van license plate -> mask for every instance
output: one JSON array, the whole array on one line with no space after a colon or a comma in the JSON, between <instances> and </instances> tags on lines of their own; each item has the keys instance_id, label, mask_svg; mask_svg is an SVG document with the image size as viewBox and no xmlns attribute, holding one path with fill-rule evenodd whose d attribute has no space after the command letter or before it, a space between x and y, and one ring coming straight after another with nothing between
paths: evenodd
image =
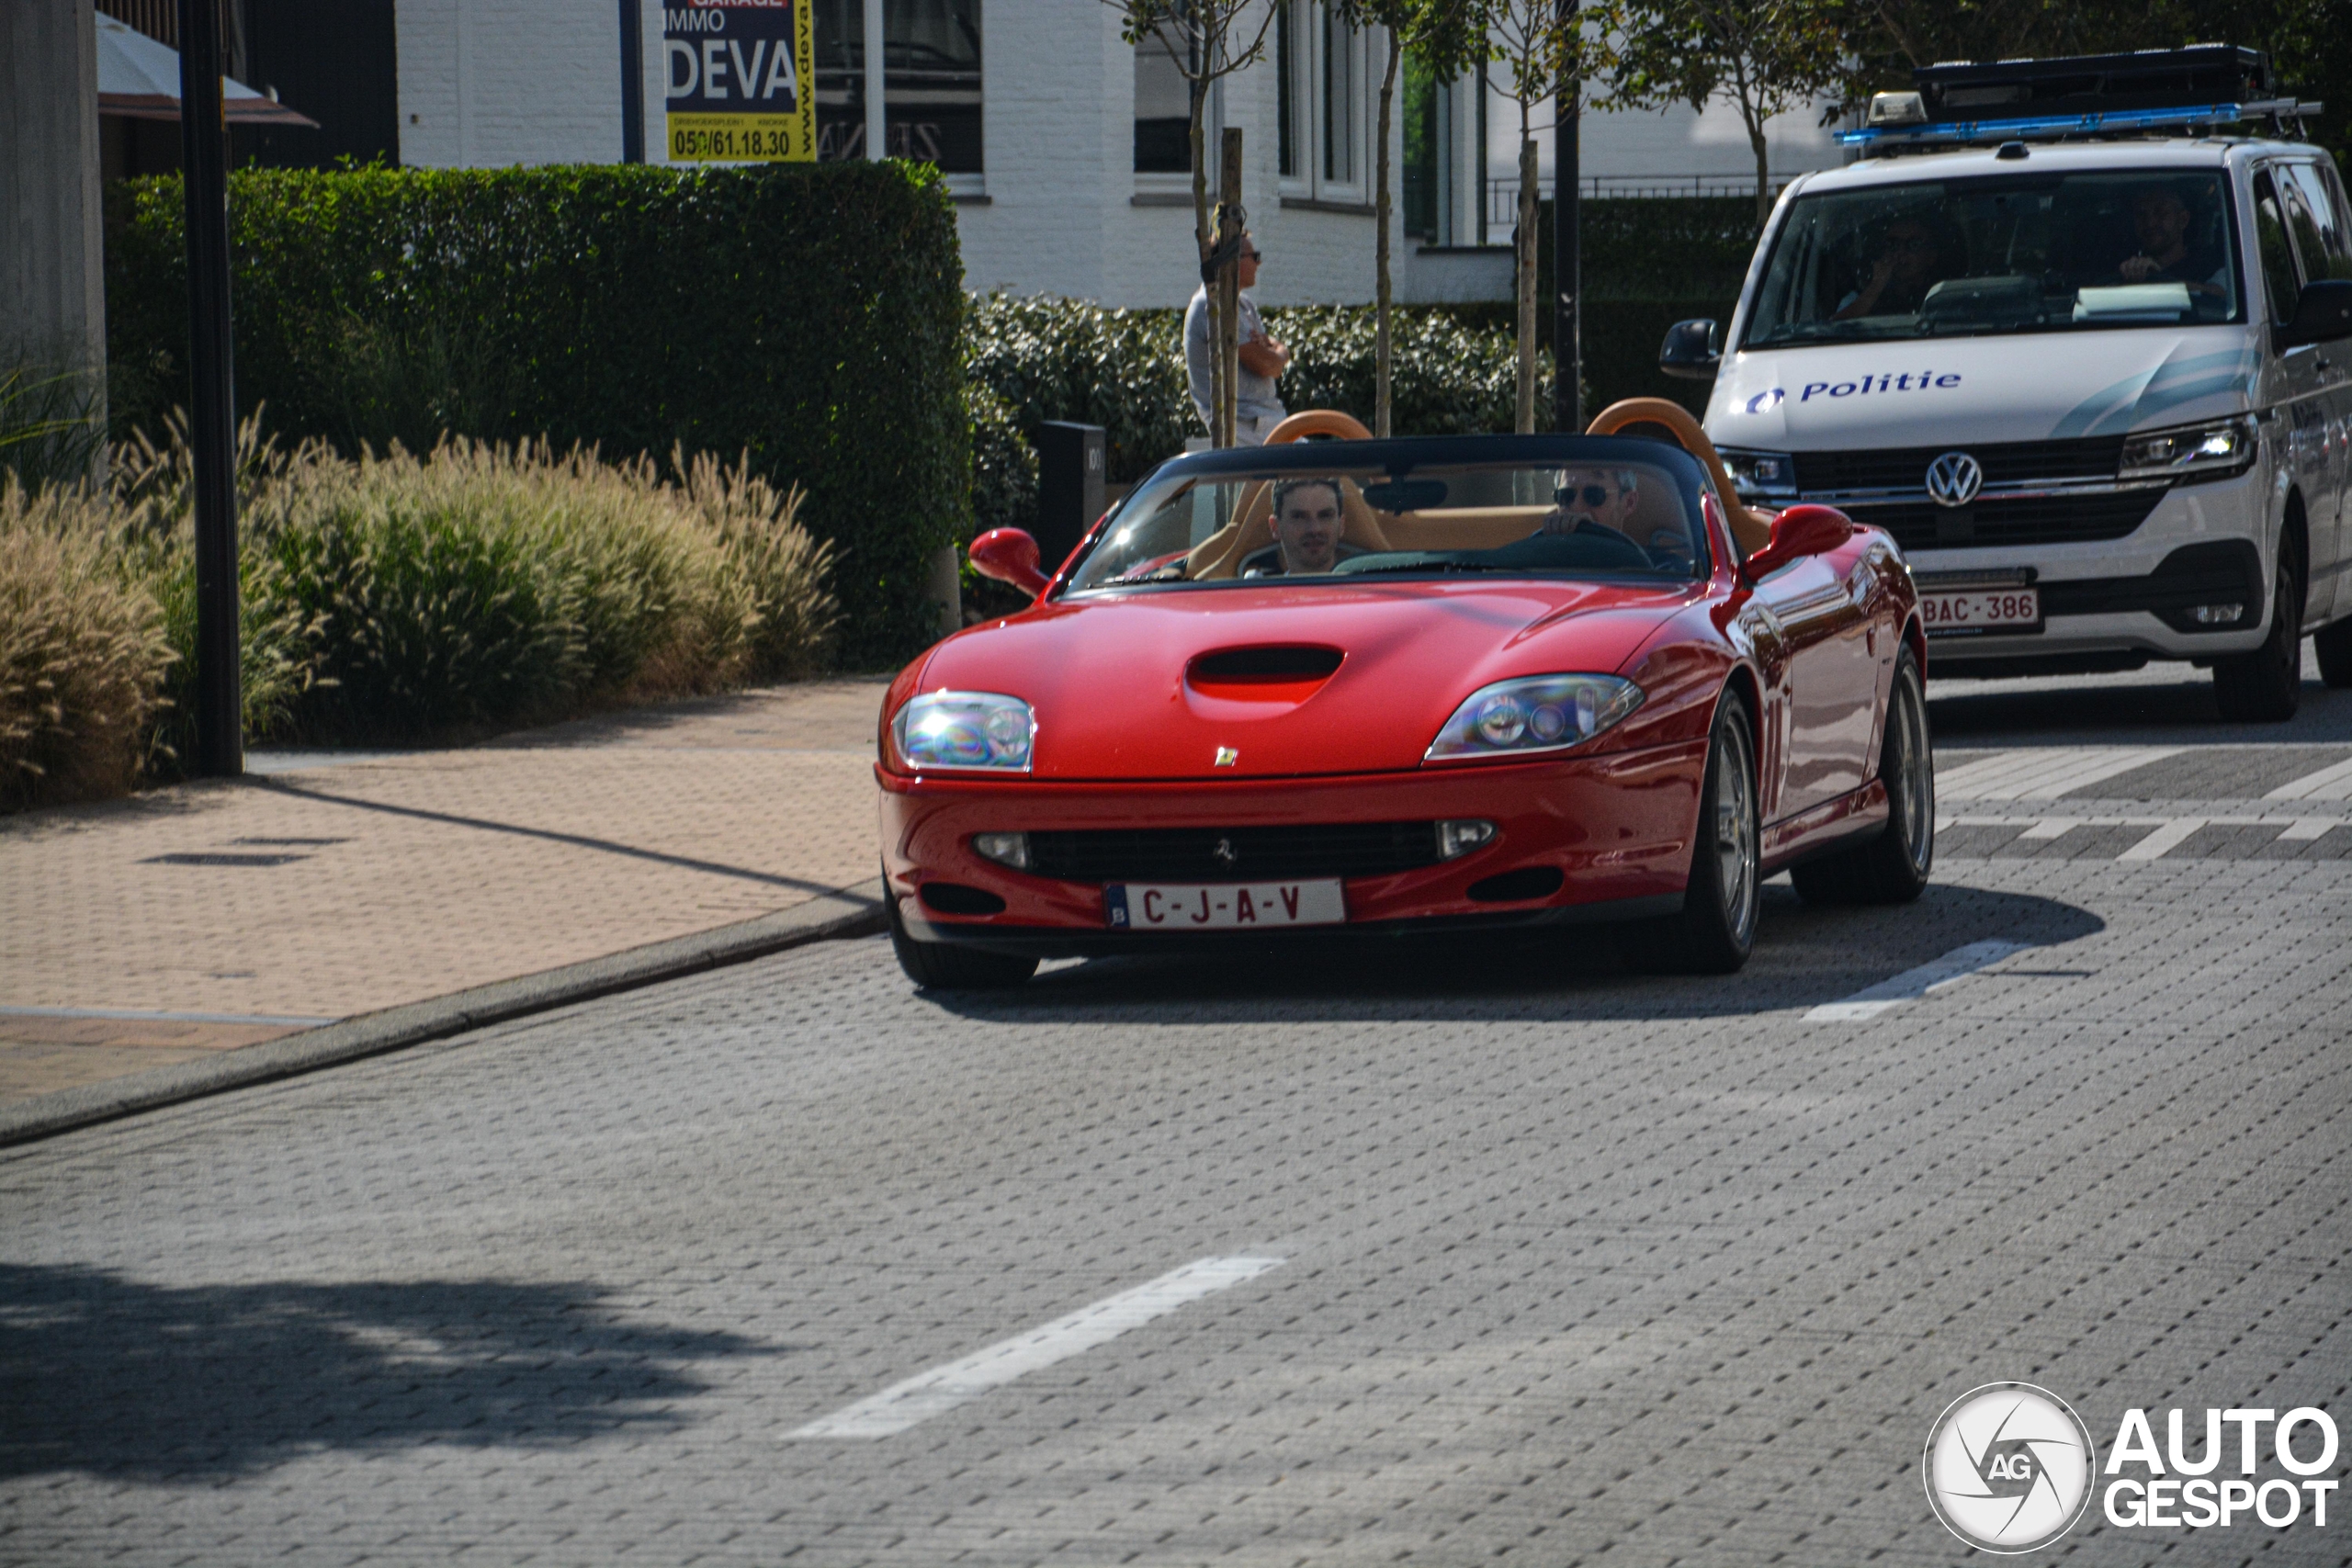
<instances>
[{"instance_id":1,"label":"van license plate","mask_svg":"<svg viewBox=\"0 0 2352 1568\"><path fill-rule=\"evenodd\" d=\"M2038 632L2043 627L2038 589L2022 587L1963 592L1923 592L1919 599L1924 629L1928 637L1953 637L2001 632Z\"/></svg>"},{"instance_id":2,"label":"van license plate","mask_svg":"<svg viewBox=\"0 0 2352 1568\"><path fill-rule=\"evenodd\" d=\"M1170 931L1254 929L1345 923L1346 916L1342 882L1332 879L1285 883L1201 885L1111 885L1105 888L1105 919L1110 929Z\"/></svg>"}]
</instances>

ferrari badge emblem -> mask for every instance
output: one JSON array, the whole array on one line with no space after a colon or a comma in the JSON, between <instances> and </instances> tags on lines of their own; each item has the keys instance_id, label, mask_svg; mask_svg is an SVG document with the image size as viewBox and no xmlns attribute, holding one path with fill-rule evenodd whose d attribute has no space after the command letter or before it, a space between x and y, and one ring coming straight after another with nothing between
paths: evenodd
<instances>
[{"instance_id":1,"label":"ferrari badge emblem","mask_svg":"<svg viewBox=\"0 0 2352 1568\"><path fill-rule=\"evenodd\" d=\"M1221 837L1217 841L1213 852L1214 858L1223 866L1230 870L1238 862L1238 855L1232 845L1229 838Z\"/></svg>"},{"instance_id":2,"label":"ferrari badge emblem","mask_svg":"<svg viewBox=\"0 0 2352 1568\"><path fill-rule=\"evenodd\" d=\"M1218 767L1230 767L1238 762L1238 750L1228 746L1218 746L1215 757L1215 765Z\"/></svg>"}]
</instances>

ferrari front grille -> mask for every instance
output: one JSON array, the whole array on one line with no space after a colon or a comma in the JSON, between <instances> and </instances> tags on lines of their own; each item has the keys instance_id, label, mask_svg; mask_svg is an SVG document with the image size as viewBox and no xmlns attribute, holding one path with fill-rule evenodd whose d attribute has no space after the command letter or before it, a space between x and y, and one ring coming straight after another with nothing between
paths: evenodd
<instances>
[{"instance_id":1,"label":"ferrari front grille","mask_svg":"<svg viewBox=\"0 0 2352 1568\"><path fill-rule=\"evenodd\" d=\"M1440 858L1434 821L1289 825L1223 829L1176 829L1032 831L1029 835L1032 874L1059 880L1097 883L1133 881L1227 882L1382 875L1437 863Z\"/></svg>"}]
</instances>

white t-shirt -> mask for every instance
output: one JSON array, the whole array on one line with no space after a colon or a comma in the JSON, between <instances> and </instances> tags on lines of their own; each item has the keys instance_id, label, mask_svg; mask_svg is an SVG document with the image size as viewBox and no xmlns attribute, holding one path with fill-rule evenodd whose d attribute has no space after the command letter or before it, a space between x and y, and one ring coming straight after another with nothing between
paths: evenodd
<instances>
[{"instance_id":1,"label":"white t-shirt","mask_svg":"<svg viewBox=\"0 0 2352 1568\"><path fill-rule=\"evenodd\" d=\"M1211 401L1213 383L1207 287L1198 287L1188 306L1184 321L1184 350L1190 393L1204 427L1212 426ZM1274 378L1255 374L1243 365L1238 367L1237 419L1244 423L1265 417L1279 420L1287 412L1278 395ZM1268 337L1254 300L1245 292L1238 295L1239 343L1249 343Z\"/></svg>"}]
</instances>

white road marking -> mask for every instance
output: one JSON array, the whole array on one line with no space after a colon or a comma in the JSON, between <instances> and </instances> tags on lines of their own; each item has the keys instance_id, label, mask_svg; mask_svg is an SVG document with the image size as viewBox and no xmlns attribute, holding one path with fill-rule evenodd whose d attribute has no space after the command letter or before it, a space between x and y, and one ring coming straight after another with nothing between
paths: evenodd
<instances>
[{"instance_id":1,"label":"white road marking","mask_svg":"<svg viewBox=\"0 0 2352 1568\"><path fill-rule=\"evenodd\" d=\"M2199 817L2169 818L2116 857L2120 862L2151 862L2161 858L2188 840L2198 830L2207 825L2207 819Z\"/></svg>"},{"instance_id":2,"label":"white road marking","mask_svg":"<svg viewBox=\"0 0 2352 1568\"><path fill-rule=\"evenodd\" d=\"M1958 948L1929 963L1904 972L1840 1000L1815 1006L1805 1015L1806 1021L1861 1021L1874 1018L1967 976L2018 952L2026 951L2039 944L1994 938Z\"/></svg>"},{"instance_id":3,"label":"white road marking","mask_svg":"<svg viewBox=\"0 0 2352 1568\"><path fill-rule=\"evenodd\" d=\"M2056 840L2082 823L2078 818L2044 818L2036 821L2019 835L2019 839L2042 840Z\"/></svg>"},{"instance_id":4,"label":"white road marking","mask_svg":"<svg viewBox=\"0 0 2352 1568\"><path fill-rule=\"evenodd\" d=\"M2339 821L2324 818L2301 818L2290 823L2279 835L2276 841L2284 842L2314 841L2320 839L2331 829L2342 825Z\"/></svg>"},{"instance_id":5,"label":"white road marking","mask_svg":"<svg viewBox=\"0 0 2352 1568\"><path fill-rule=\"evenodd\" d=\"M2183 747L2015 749L1972 760L1948 771L1939 770L1937 794L1947 798L2001 800L2026 798L2053 798L2182 752Z\"/></svg>"},{"instance_id":6,"label":"white road marking","mask_svg":"<svg viewBox=\"0 0 2352 1568\"><path fill-rule=\"evenodd\" d=\"M1098 1302L1061 1319L1012 1337L954 1362L928 1371L786 1434L788 1439L877 1438L899 1432L1023 1376L1086 1351L1191 1302L1255 1278L1281 1265L1285 1259L1265 1256L1202 1258L1149 1282Z\"/></svg>"},{"instance_id":7,"label":"white road marking","mask_svg":"<svg viewBox=\"0 0 2352 1568\"><path fill-rule=\"evenodd\" d=\"M2352 759L2290 781L2268 793L2264 798L2280 800L2352 800Z\"/></svg>"},{"instance_id":8,"label":"white road marking","mask_svg":"<svg viewBox=\"0 0 2352 1568\"><path fill-rule=\"evenodd\" d=\"M255 1025L321 1026L341 1021L341 1018L290 1015L251 1015L185 1011L167 1011L96 1008L0 1006L0 1016L32 1017L74 1020L100 1020Z\"/></svg>"}]
</instances>

